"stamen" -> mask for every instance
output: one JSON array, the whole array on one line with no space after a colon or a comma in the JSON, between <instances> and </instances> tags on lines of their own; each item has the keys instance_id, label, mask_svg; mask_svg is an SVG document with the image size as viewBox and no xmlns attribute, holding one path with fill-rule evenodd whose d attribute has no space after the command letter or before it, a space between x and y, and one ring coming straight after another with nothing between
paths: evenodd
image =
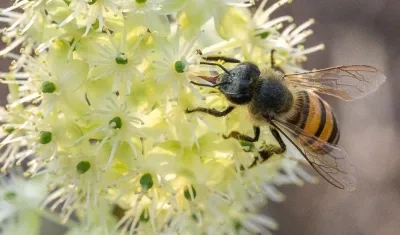
<instances>
[{"instance_id":1,"label":"stamen","mask_svg":"<svg viewBox=\"0 0 400 235\"><path fill-rule=\"evenodd\" d=\"M315 21L314 19L310 19L308 20L302 24L300 25L294 30L292 32L290 35L291 37L295 37L295 35L297 35L304 30L309 27L316 22Z\"/></svg>"}]
</instances>

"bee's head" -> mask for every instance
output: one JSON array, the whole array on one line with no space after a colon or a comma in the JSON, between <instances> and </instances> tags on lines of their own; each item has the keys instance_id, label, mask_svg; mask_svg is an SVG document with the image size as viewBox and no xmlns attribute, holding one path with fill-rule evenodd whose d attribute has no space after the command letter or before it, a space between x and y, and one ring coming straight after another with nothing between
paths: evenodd
<instances>
[{"instance_id":1,"label":"bee's head","mask_svg":"<svg viewBox=\"0 0 400 235\"><path fill-rule=\"evenodd\" d=\"M244 62L239 64L234 68L220 75L217 80L218 88L226 97L229 101L235 104L246 104L250 102L253 96L253 85L255 81L259 78L260 74L259 68L254 63Z\"/></svg>"},{"instance_id":2,"label":"bee's head","mask_svg":"<svg viewBox=\"0 0 400 235\"><path fill-rule=\"evenodd\" d=\"M254 85L256 81L260 76L260 72L259 68L255 64L247 62L239 63L234 69L228 70L220 64L214 63L205 62L201 62L201 64L213 65L221 68L225 72L213 77L197 76L213 84L211 85L194 82L190 83L200 86L211 87L217 87L225 96L232 103L240 105L249 103L253 97L253 93Z\"/></svg>"}]
</instances>

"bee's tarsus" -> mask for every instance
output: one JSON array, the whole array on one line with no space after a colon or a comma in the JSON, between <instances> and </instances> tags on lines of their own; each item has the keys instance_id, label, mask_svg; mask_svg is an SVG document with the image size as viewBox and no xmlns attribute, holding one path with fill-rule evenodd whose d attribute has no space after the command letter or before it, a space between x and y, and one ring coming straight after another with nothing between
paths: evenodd
<instances>
[{"instance_id":1,"label":"bee's tarsus","mask_svg":"<svg viewBox=\"0 0 400 235\"><path fill-rule=\"evenodd\" d=\"M252 163L248 166L248 169L252 168L258 164L259 157L258 159L257 155L255 158L254 156L254 159Z\"/></svg>"}]
</instances>

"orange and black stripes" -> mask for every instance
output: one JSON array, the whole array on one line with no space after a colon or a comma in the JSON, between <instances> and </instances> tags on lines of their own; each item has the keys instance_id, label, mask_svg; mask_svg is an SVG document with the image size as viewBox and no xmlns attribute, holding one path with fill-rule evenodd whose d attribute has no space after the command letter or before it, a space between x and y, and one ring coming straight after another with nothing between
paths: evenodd
<instances>
[{"instance_id":1,"label":"orange and black stripes","mask_svg":"<svg viewBox=\"0 0 400 235\"><path fill-rule=\"evenodd\" d=\"M338 129L338 125L336 119L334 115L332 115L333 117L333 128L332 133L327 141L327 142L332 144L335 145L337 144L340 138L340 133Z\"/></svg>"},{"instance_id":2,"label":"orange and black stripes","mask_svg":"<svg viewBox=\"0 0 400 235\"><path fill-rule=\"evenodd\" d=\"M312 92L308 91L301 91L297 93L297 99L295 103L297 107L296 111L291 118L286 121L297 126L305 132L322 140L331 144L336 145L339 139L339 132L337 123L334 115L331 109L331 107L316 94ZM311 148L317 150L319 145L319 144L312 140L308 140L307 145Z\"/></svg>"}]
</instances>

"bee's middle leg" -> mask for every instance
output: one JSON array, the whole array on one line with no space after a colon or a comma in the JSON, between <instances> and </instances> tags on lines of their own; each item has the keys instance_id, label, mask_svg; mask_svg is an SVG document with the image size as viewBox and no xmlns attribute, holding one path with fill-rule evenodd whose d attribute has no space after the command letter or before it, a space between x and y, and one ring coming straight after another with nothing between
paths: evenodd
<instances>
[{"instance_id":1,"label":"bee's middle leg","mask_svg":"<svg viewBox=\"0 0 400 235\"><path fill-rule=\"evenodd\" d=\"M264 162L269 159L272 155L277 154L281 154L285 152L286 150L286 146L281 137L279 133L275 128L271 127L270 126L270 130L272 134L277 141L280 147L272 146L273 145L266 147L266 149L259 151L259 156L256 156L253 161L249 166L248 168L251 168L260 163Z\"/></svg>"},{"instance_id":2,"label":"bee's middle leg","mask_svg":"<svg viewBox=\"0 0 400 235\"><path fill-rule=\"evenodd\" d=\"M228 135L223 135L223 138L227 139L229 138L233 138L239 140L241 140L249 142L255 142L259 140L260 132L260 128L257 126L253 126L254 136L254 137L249 136L238 132L237 131L233 131Z\"/></svg>"}]
</instances>

